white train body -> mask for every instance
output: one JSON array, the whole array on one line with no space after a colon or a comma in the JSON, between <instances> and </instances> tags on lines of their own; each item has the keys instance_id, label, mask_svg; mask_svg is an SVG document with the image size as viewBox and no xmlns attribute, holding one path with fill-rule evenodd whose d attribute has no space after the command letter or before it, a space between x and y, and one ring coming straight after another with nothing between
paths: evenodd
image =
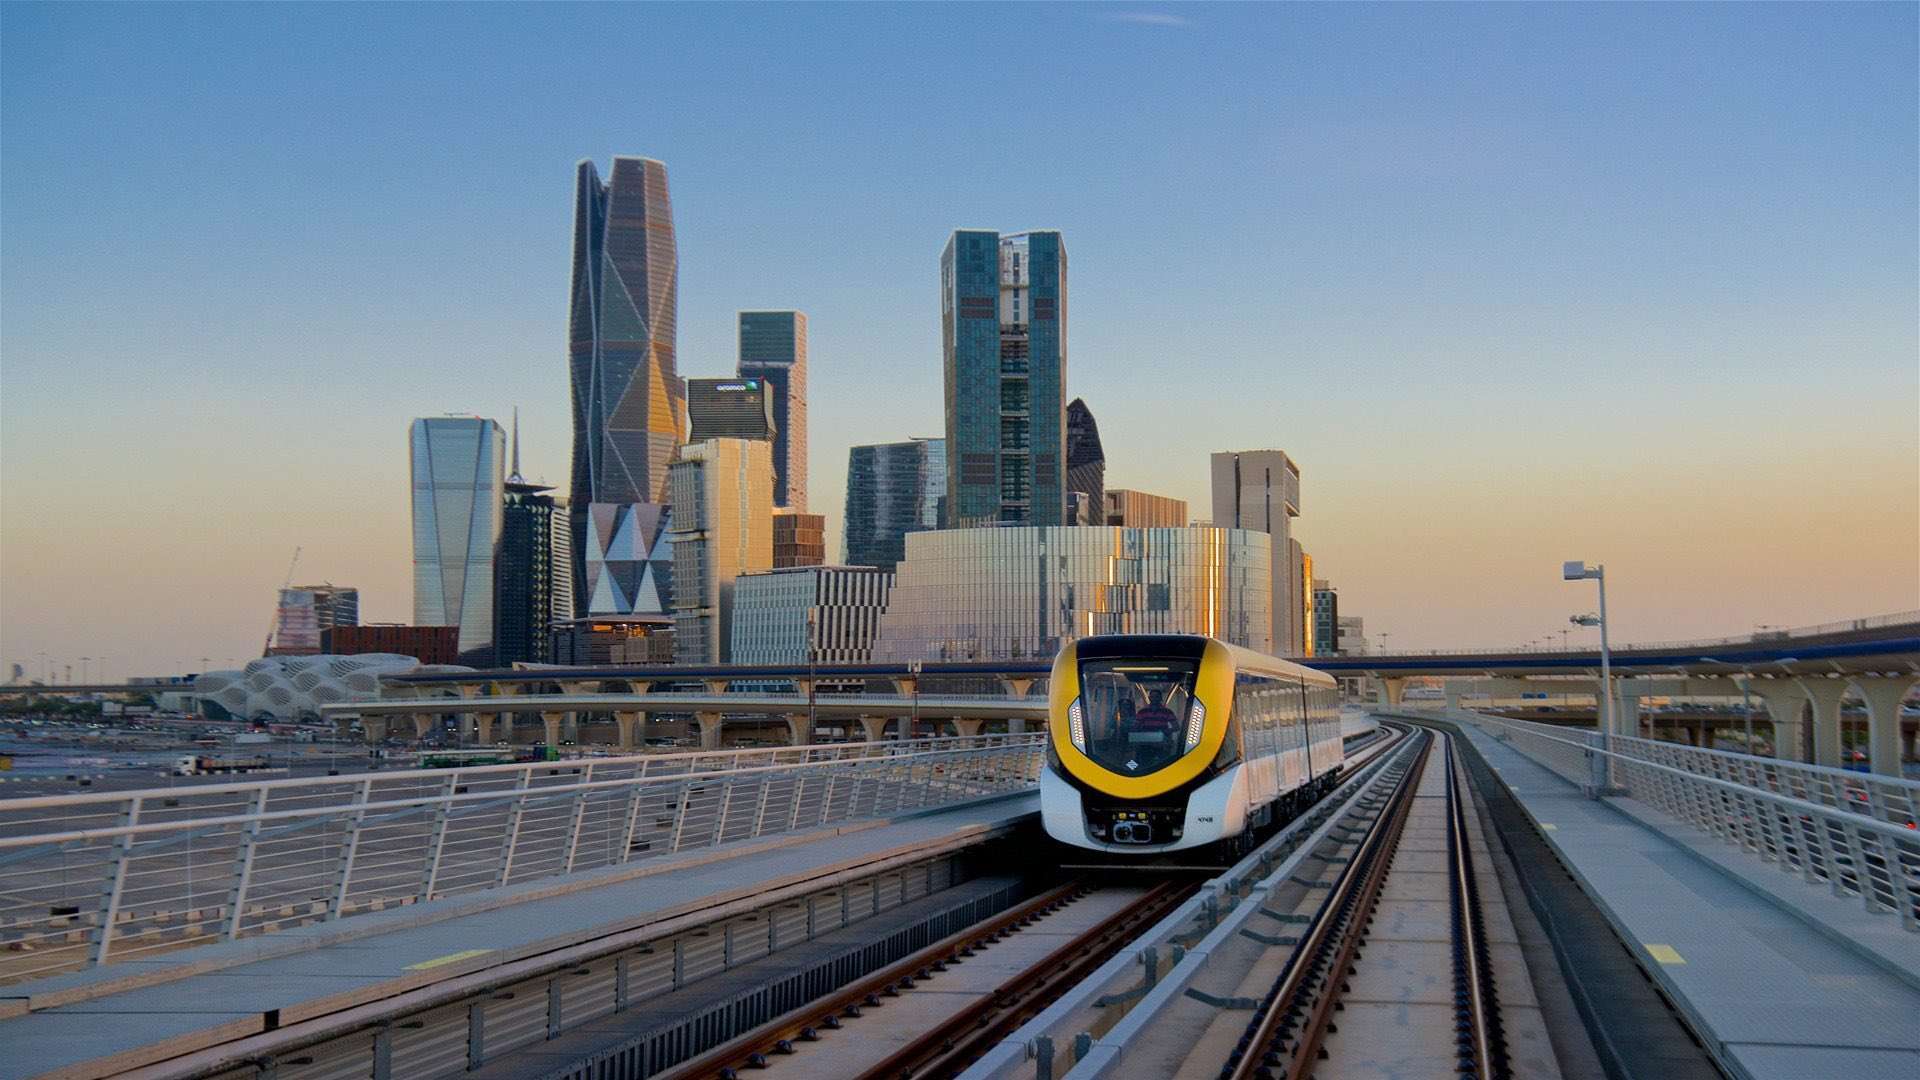
<instances>
[{"instance_id":1,"label":"white train body","mask_svg":"<svg viewBox=\"0 0 1920 1080\"><path fill-rule=\"evenodd\" d=\"M1201 636L1109 635L1080 639L1056 657L1051 684L1049 754L1041 782L1043 826L1052 839L1081 848L1131 856L1183 850L1219 843L1240 844L1250 829L1294 813L1330 788L1345 764L1335 681L1320 672Z\"/></svg>"}]
</instances>

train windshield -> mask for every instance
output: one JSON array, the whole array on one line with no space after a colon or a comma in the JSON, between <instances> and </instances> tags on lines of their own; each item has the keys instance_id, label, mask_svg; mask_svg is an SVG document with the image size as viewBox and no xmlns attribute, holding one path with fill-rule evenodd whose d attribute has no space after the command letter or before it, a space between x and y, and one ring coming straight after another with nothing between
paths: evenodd
<instances>
[{"instance_id":1,"label":"train windshield","mask_svg":"<svg viewBox=\"0 0 1920 1080\"><path fill-rule=\"evenodd\" d=\"M1157 771L1184 755L1198 665L1198 660L1101 659L1083 661L1080 666L1080 698L1085 734L1085 751L1093 761L1122 776L1141 776Z\"/></svg>"}]
</instances>

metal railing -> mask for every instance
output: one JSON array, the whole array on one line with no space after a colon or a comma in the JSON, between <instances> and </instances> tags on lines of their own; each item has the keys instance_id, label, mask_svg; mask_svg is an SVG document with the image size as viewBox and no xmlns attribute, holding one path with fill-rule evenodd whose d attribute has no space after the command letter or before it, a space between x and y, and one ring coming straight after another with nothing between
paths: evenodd
<instances>
[{"instance_id":1,"label":"metal railing","mask_svg":"<svg viewBox=\"0 0 1920 1080\"><path fill-rule=\"evenodd\" d=\"M1722 648L1750 645L1774 645L1801 639L1890 627L1920 624L1920 609L1794 628L1779 628L1742 635L1716 638L1637 642L1614 645L1612 651L1616 654L1640 652L1666 652L1698 648ZM1411 658L1521 654L1584 655L1595 653L1595 648L1554 649L1551 645L1516 644L1511 646L1420 650L1402 650L1378 653L1379 658Z\"/></svg>"},{"instance_id":2,"label":"metal railing","mask_svg":"<svg viewBox=\"0 0 1920 1080\"><path fill-rule=\"evenodd\" d=\"M1631 797L1813 883L1826 883L1838 896L1859 896L1868 912L1894 914L1908 931L1920 932L1920 790L1920 782L1616 736L1614 750L1605 749L1600 734L1446 709L1435 714L1471 723L1559 775L1590 790L1606 786L1606 763L1612 762L1613 777Z\"/></svg>"},{"instance_id":3,"label":"metal railing","mask_svg":"<svg viewBox=\"0 0 1920 1080\"><path fill-rule=\"evenodd\" d=\"M1031 787L1038 777L1043 735L1020 734L596 759L234 783L0 801L0 983L216 940L233 938L730 842L948 804Z\"/></svg>"}]
</instances>

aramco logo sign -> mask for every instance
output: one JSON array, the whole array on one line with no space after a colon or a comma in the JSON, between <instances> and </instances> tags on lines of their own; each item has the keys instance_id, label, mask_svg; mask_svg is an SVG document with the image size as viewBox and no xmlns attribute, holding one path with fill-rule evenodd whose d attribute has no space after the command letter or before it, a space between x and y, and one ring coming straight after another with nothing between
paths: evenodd
<instances>
[{"instance_id":1,"label":"aramco logo sign","mask_svg":"<svg viewBox=\"0 0 1920 1080\"><path fill-rule=\"evenodd\" d=\"M713 389L717 392L742 392L758 390L760 385L759 380L747 380L739 382L717 384Z\"/></svg>"}]
</instances>

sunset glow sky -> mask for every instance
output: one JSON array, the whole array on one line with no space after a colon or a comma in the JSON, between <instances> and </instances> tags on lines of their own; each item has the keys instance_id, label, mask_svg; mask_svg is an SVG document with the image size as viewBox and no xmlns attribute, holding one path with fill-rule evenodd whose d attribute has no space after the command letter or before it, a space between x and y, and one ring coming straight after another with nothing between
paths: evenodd
<instances>
[{"instance_id":1,"label":"sunset glow sky","mask_svg":"<svg viewBox=\"0 0 1920 1080\"><path fill-rule=\"evenodd\" d=\"M1591 587L1558 580L1565 558L1607 563L1616 641L1700 637L1920 608L1920 33L1916 5L944 6L126 6L0 5L0 663L106 657L94 675L167 674L257 656L289 554L304 546L297 579L358 585L367 621L411 618L405 431L413 416L522 411L524 472L564 484L571 450L565 338L574 162L628 152L668 164L680 254L679 373L731 374L737 309L799 307L811 317L811 486L837 558L847 446L941 433L938 254L952 228L1060 228L1070 251L1069 387L1099 418L1112 485L1183 497L1204 518L1209 451L1278 446L1302 463L1304 512L1295 530L1350 612L1396 647L1507 645L1553 634L1592 603Z\"/></svg>"}]
</instances>

